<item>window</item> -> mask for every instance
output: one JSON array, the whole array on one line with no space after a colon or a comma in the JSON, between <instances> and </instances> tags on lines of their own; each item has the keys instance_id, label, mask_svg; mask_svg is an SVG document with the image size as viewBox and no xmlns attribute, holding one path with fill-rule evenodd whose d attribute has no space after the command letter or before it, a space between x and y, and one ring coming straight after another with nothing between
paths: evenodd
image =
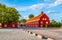
<instances>
[{"instance_id":1,"label":"window","mask_svg":"<svg viewBox=\"0 0 62 40\"><path fill-rule=\"evenodd\" d=\"M36 22L32 23L35 24L35 23Z\"/></svg>"},{"instance_id":2,"label":"window","mask_svg":"<svg viewBox=\"0 0 62 40\"><path fill-rule=\"evenodd\" d=\"M7 27L7 25L4 26Z\"/></svg>"},{"instance_id":3,"label":"window","mask_svg":"<svg viewBox=\"0 0 62 40\"><path fill-rule=\"evenodd\" d=\"M15 27L14 23L12 26Z\"/></svg>"},{"instance_id":4,"label":"window","mask_svg":"<svg viewBox=\"0 0 62 40\"><path fill-rule=\"evenodd\" d=\"M43 27L43 25L40 26Z\"/></svg>"},{"instance_id":5,"label":"window","mask_svg":"<svg viewBox=\"0 0 62 40\"><path fill-rule=\"evenodd\" d=\"M41 19L44 20L44 18Z\"/></svg>"},{"instance_id":6,"label":"window","mask_svg":"<svg viewBox=\"0 0 62 40\"><path fill-rule=\"evenodd\" d=\"M47 20L47 18L42 18L42 20Z\"/></svg>"},{"instance_id":7,"label":"window","mask_svg":"<svg viewBox=\"0 0 62 40\"><path fill-rule=\"evenodd\" d=\"M37 28L37 25L36 26Z\"/></svg>"},{"instance_id":8,"label":"window","mask_svg":"<svg viewBox=\"0 0 62 40\"><path fill-rule=\"evenodd\" d=\"M48 22L45 23L48 24Z\"/></svg>"},{"instance_id":9,"label":"window","mask_svg":"<svg viewBox=\"0 0 62 40\"><path fill-rule=\"evenodd\" d=\"M26 24L26 26L27 26L27 25Z\"/></svg>"},{"instance_id":10,"label":"window","mask_svg":"<svg viewBox=\"0 0 62 40\"><path fill-rule=\"evenodd\" d=\"M44 19L47 20L47 18Z\"/></svg>"},{"instance_id":11,"label":"window","mask_svg":"<svg viewBox=\"0 0 62 40\"><path fill-rule=\"evenodd\" d=\"M42 20L41 23L42 24L43 24Z\"/></svg>"},{"instance_id":12,"label":"window","mask_svg":"<svg viewBox=\"0 0 62 40\"><path fill-rule=\"evenodd\" d=\"M2 25L0 22L0 27Z\"/></svg>"}]
</instances>

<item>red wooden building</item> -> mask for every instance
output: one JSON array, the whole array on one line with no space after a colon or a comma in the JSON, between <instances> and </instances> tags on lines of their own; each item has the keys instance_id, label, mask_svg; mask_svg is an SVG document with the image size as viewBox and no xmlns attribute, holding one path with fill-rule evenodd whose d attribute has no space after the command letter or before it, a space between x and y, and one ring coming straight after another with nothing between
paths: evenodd
<instances>
[{"instance_id":1,"label":"red wooden building","mask_svg":"<svg viewBox=\"0 0 62 40\"><path fill-rule=\"evenodd\" d=\"M18 28L18 23L16 22L10 22L6 23L0 23L0 28Z\"/></svg>"},{"instance_id":2,"label":"red wooden building","mask_svg":"<svg viewBox=\"0 0 62 40\"><path fill-rule=\"evenodd\" d=\"M26 23L25 22L25 26L36 27L44 27L45 25L49 25L50 23L49 17L43 12L41 12L40 15L37 16L33 18L28 19Z\"/></svg>"}]
</instances>

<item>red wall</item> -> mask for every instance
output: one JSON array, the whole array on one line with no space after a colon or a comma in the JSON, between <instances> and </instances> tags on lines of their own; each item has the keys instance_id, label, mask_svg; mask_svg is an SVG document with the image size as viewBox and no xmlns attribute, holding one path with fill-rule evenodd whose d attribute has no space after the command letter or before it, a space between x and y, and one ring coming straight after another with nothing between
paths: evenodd
<instances>
[{"instance_id":1,"label":"red wall","mask_svg":"<svg viewBox=\"0 0 62 40\"><path fill-rule=\"evenodd\" d=\"M35 21L27 23L26 22L25 26L35 27L39 27L39 21Z\"/></svg>"},{"instance_id":2,"label":"red wall","mask_svg":"<svg viewBox=\"0 0 62 40\"><path fill-rule=\"evenodd\" d=\"M2 23L2 28L18 28L18 23L16 22L12 22L8 23Z\"/></svg>"},{"instance_id":3,"label":"red wall","mask_svg":"<svg viewBox=\"0 0 62 40\"><path fill-rule=\"evenodd\" d=\"M42 25L47 25L45 24L49 25L50 23L49 17L45 14L40 18L39 24L40 23L39 27L40 25L41 27L41 23L42 21ZM49 24L46 23L47 21L48 23ZM45 19L46 19L46 20L45 21Z\"/></svg>"},{"instance_id":4,"label":"red wall","mask_svg":"<svg viewBox=\"0 0 62 40\"><path fill-rule=\"evenodd\" d=\"M39 20L34 21L26 23L25 26L36 27L44 27L42 26L40 25L46 25L46 22L48 22L47 26L48 24L49 26L50 22L49 17L45 14L39 18ZM43 18L46 18L46 20L43 20ZM43 24L40 23L43 22Z\"/></svg>"}]
</instances>

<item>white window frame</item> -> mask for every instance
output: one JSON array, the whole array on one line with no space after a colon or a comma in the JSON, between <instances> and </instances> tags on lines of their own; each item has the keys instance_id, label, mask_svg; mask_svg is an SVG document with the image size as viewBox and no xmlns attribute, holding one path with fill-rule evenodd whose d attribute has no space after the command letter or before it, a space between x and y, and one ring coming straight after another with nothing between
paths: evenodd
<instances>
[{"instance_id":1,"label":"white window frame","mask_svg":"<svg viewBox=\"0 0 62 40\"><path fill-rule=\"evenodd\" d=\"M42 18L42 20L45 20L45 18Z\"/></svg>"},{"instance_id":2,"label":"white window frame","mask_svg":"<svg viewBox=\"0 0 62 40\"><path fill-rule=\"evenodd\" d=\"M44 19L47 20L47 18Z\"/></svg>"},{"instance_id":3,"label":"white window frame","mask_svg":"<svg viewBox=\"0 0 62 40\"><path fill-rule=\"evenodd\" d=\"M45 23L48 24L48 22Z\"/></svg>"},{"instance_id":4,"label":"white window frame","mask_svg":"<svg viewBox=\"0 0 62 40\"><path fill-rule=\"evenodd\" d=\"M5 27L7 27L6 23L4 26Z\"/></svg>"}]
</instances>

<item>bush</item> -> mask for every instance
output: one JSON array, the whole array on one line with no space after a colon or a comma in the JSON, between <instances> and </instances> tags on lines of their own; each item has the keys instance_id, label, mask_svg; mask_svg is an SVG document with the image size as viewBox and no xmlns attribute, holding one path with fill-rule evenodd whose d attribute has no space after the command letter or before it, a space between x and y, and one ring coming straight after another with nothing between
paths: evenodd
<instances>
[{"instance_id":1,"label":"bush","mask_svg":"<svg viewBox=\"0 0 62 40\"><path fill-rule=\"evenodd\" d=\"M59 27L57 28L61 27L61 23L59 22L51 22L49 26L48 24L48 27L54 27L52 28L56 27L55 28Z\"/></svg>"}]
</instances>

